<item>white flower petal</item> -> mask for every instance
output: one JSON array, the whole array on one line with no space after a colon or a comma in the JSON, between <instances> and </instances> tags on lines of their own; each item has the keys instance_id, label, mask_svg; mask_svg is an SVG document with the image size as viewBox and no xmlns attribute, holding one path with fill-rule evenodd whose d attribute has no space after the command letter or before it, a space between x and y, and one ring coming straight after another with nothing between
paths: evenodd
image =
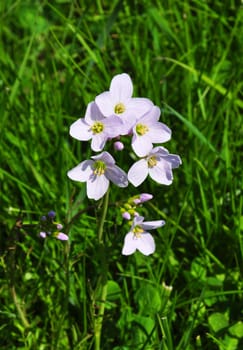
<instances>
[{"instance_id":1,"label":"white flower petal","mask_svg":"<svg viewBox=\"0 0 243 350\"><path fill-rule=\"evenodd\" d=\"M115 184L120 187L127 187L128 185L127 175L122 169L115 165L111 166L113 167L108 167L106 170L105 174L109 180L110 180Z\"/></svg>"},{"instance_id":2,"label":"white flower petal","mask_svg":"<svg viewBox=\"0 0 243 350\"><path fill-rule=\"evenodd\" d=\"M153 238L151 234L146 232L145 232L141 234L141 237L137 238L136 244L137 248L142 254L146 255L146 256L151 254L154 253L155 249L155 243Z\"/></svg>"},{"instance_id":3,"label":"white flower petal","mask_svg":"<svg viewBox=\"0 0 243 350\"><path fill-rule=\"evenodd\" d=\"M181 158L177 155L171 154L166 157L166 161L170 162L173 169L174 168L178 168L182 163Z\"/></svg>"},{"instance_id":4,"label":"white flower petal","mask_svg":"<svg viewBox=\"0 0 243 350\"><path fill-rule=\"evenodd\" d=\"M152 143L161 143L169 141L171 137L171 131L165 124L158 122L155 123L149 127L149 131L148 134Z\"/></svg>"},{"instance_id":5,"label":"white flower petal","mask_svg":"<svg viewBox=\"0 0 243 350\"><path fill-rule=\"evenodd\" d=\"M125 73L124 73L114 76L113 78L110 85L110 92L112 96L116 101L116 103L123 102L123 103L132 96L133 92L133 86L132 81L129 75Z\"/></svg>"},{"instance_id":6,"label":"white flower petal","mask_svg":"<svg viewBox=\"0 0 243 350\"><path fill-rule=\"evenodd\" d=\"M134 228L134 227L138 225L141 225L142 221L143 223L144 217L139 215L135 217L134 217L131 229L132 232Z\"/></svg>"},{"instance_id":7,"label":"white flower petal","mask_svg":"<svg viewBox=\"0 0 243 350\"><path fill-rule=\"evenodd\" d=\"M137 246L137 239L132 232L130 232L126 234L124 241L123 249L122 250L122 254L125 255L129 255L133 254L136 250Z\"/></svg>"},{"instance_id":8,"label":"white flower petal","mask_svg":"<svg viewBox=\"0 0 243 350\"><path fill-rule=\"evenodd\" d=\"M141 159L132 165L128 172L128 180L136 187L140 185L146 178L148 174L148 170L147 161L143 159Z\"/></svg>"},{"instance_id":9,"label":"white flower petal","mask_svg":"<svg viewBox=\"0 0 243 350\"><path fill-rule=\"evenodd\" d=\"M154 106L154 104L149 111L146 113L140 118L139 119L139 123L145 124L148 125L156 123L159 120L160 116L160 108L158 106Z\"/></svg>"},{"instance_id":10,"label":"white flower petal","mask_svg":"<svg viewBox=\"0 0 243 350\"><path fill-rule=\"evenodd\" d=\"M81 141L86 141L91 139L92 137L92 133L90 129L90 125L87 124L83 118L81 118L76 121L70 126L70 134L72 137Z\"/></svg>"},{"instance_id":11,"label":"white flower petal","mask_svg":"<svg viewBox=\"0 0 243 350\"><path fill-rule=\"evenodd\" d=\"M92 156L92 159L96 160L100 160L104 162L109 166L111 166L115 164L115 160L114 159L108 152L105 151L96 156Z\"/></svg>"},{"instance_id":12,"label":"white flower petal","mask_svg":"<svg viewBox=\"0 0 243 350\"><path fill-rule=\"evenodd\" d=\"M104 148L107 138L107 136L102 133L98 133L100 134L95 134L92 139L91 145L91 149L95 151L96 152L100 151Z\"/></svg>"},{"instance_id":13,"label":"white flower petal","mask_svg":"<svg viewBox=\"0 0 243 350\"><path fill-rule=\"evenodd\" d=\"M134 151L139 157L143 157L149 154L149 153L152 149L153 146L149 136L146 135L148 134L145 134L141 136L139 136L135 134L134 136L133 134L132 144L131 144Z\"/></svg>"},{"instance_id":14,"label":"white flower petal","mask_svg":"<svg viewBox=\"0 0 243 350\"><path fill-rule=\"evenodd\" d=\"M173 180L173 176L172 171L171 164L165 161L165 160L161 160L157 162L157 165L151 168L149 168L149 174L153 180L161 184L168 185L170 185L171 184Z\"/></svg>"},{"instance_id":15,"label":"white flower petal","mask_svg":"<svg viewBox=\"0 0 243 350\"><path fill-rule=\"evenodd\" d=\"M119 135L125 135L129 134L133 127L136 121L136 118L133 112L128 111L126 112L125 112L119 116L118 116L122 123L121 127L119 129Z\"/></svg>"},{"instance_id":16,"label":"white flower petal","mask_svg":"<svg viewBox=\"0 0 243 350\"><path fill-rule=\"evenodd\" d=\"M168 155L169 153L169 151L165 148L161 146L156 146L158 147L153 148L151 152L150 151L150 155L156 155L160 157L164 157Z\"/></svg>"},{"instance_id":17,"label":"white flower petal","mask_svg":"<svg viewBox=\"0 0 243 350\"><path fill-rule=\"evenodd\" d=\"M100 111L97 105L94 101L93 101L89 103L86 110L84 119L88 124L92 125L94 122L95 121L104 119L104 117Z\"/></svg>"},{"instance_id":18,"label":"white flower petal","mask_svg":"<svg viewBox=\"0 0 243 350\"><path fill-rule=\"evenodd\" d=\"M107 118L106 117L103 121L104 127L104 132L109 138L113 138L120 135L121 128L123 127L123 123L121 119L117 116L111 116Z\"/></svg>"},{"instance_id":19,"label":"white flower petal","mask_svg":"<svg viewBox=\"0 0 243 350\"><path fill-rule=\"evenodd\" d=\"M95 98L95 102L97 105L101 113L106 117L108 117L114 114L114 106L115 106L117 102L113 97L110 92L107 91L100 94Z\"/></svg>"},{"instance_id":20,"label":"white flower petal","mask_svg":"<svg viewBox=\"0 0 243 350\"><path fill-rule=\"evenodd\" d=\"M163 220L154 220L156 221L151 221L143 222L141 225L141 226L144 230L148 230L155 229L161 227L165 225L165 221Z\"/></svg>"},{"instance_id":21,"label":"white flower petal","mask_svg":"<svg viewBox=\"0 0 243 350\"><path fill-rule=\"evenodd\" d=\"M93 178L87 181L87 194L88 198L98 200L103 197L106 192L107 192L109 185L109 180L103 175L95 175L91 177Z\"/></svg>"},{"instance_id":22,"label":"white flower petal","mask_svg":"<svg viewBox=\"0 0 243 350\"><path fill-rule=\"evenodd\" d=\"M68 172L67 174L69 178L75 181L78 181L83 182L87 181L93 172L92 168L92 164L95 163L91 160L85 160L74 168L69 171Z\"/></svg>"},{"instance_id":23,"label":"white flower petal","mask_svg":"<svg viewBox=\"0 0 243 350\"><path fill-rule=\"evenodd\" d=\"M139 118L147 112L154 106L152 101L146 98L132 98L127 102L127 106L126 106L128 110L133 112L137 119Z\"/></svg>"}]
</instances>

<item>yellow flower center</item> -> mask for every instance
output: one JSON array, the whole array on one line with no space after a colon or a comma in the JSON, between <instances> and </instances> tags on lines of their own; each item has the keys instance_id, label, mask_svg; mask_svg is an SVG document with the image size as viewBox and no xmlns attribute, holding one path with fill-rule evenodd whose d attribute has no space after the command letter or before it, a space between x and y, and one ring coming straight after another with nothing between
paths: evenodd
<instances>
[{"instance_id":1,"label":"yellow flower center","mask_svg":"<svg viewBox=\"0 0 243 350\"><path fill-rule=\"evenodd\" d=\"M99 176L104 174L106 169L106 164L102 161L99 160L95 162L93 166L94 168L94 172L93 170L94 175L99 175Z\"/></svg>"},{"instance_id":2,"label":"yellow flower center","mask_svg":"<svg viewBox=\"0 0 243 350\"><path fill-rule=\"evenodd\" d=\"M150 168L151 168L157 165L157 160L155 156L151 156L147 161L149 169Z\"/></svg>"},{"instance_id":3,"label":"yellow flower center","mask_svg":"<svg viewBox=\"0 0 243 350\"><path fill-rule=\"evenodd\" d=\"M147 125L141 124L137 124L136 127L136 131L139 136L141 136L148 132L149 131L149 127L148 129Z\"/></svg>"},{"instance_id":4,"label":"yellow flower center","mask_svg":"<svg viewBox=\"0 0 243 350\"><path fill-rule=\"evenodd\" d=\"M114 107L114 111L116 114L120 114L124 113L125 109L126 109L123 103L119 103Z\"/></svg>"},{"instance_id":5,"label":"yellow flower center","mask_svg":"<svg viewBox=\"0 0 243 350\"><path fill-rule=\"evenodd\" d=\"M141 226L138 225L134 227L133 232L135 237L137 238L141 238L141 235L144 231Z\"/></svg>"},{"instance_id":6,"label":"yellow flower center","mask_svg":"<svg viewBox=\"0 0 243 350\"><path fill-rule=\"evenodd\" d=\"M98 121L97 121L92 125L91 129L93 133L93 134L97 134L101 133L104 129L104 124L102 122Z\"/></svg>"}]
</instances>

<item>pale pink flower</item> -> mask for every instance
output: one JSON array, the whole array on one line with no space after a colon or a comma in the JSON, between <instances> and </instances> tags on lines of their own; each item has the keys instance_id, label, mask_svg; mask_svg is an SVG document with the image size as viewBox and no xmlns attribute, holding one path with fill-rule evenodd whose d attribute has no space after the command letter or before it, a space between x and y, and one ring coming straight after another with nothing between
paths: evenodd
<instances>
[{"instance_id":1,"label":"pale pink flower","mask_svg":"<svg viewBox=\"0 0 243 350\"><path fill-rule=\"evenodd\" d=\"M133 86L132 81L129 75L124 73L114 76L111 82L109 91L106 91L98 95L95 99L95 101L99 108L101 112L105 117L109 117L114 114L118 116L123 122L124 127L120 134L123 135L127 134L131 129L136 119L140 117L145 113L150 110L153 105L152 101L146 98L132 98L133 90Z\"/></svg>"},{"instance_id":2,"label":"pale pink flower","mask_svg":"<svg viewBox=\"0 0 243 350\"><path fill-rule=\"evenodd\" d=\"M168 150L163 147L159 146L154 148L146 157L134 163L131 167L128 172L128 180L136 187L140 185L144 181L148 175L155 181L160 184L169 185L173 182L173 176L172 169L180 166L181 160L179 156L173 154L169 154Z\"/></svg>"},{"instance_id":3,"label":"pale pink flower","mask_svg":"<svg viewBox=\"0 0 243 350\"><path fill-rule=\"evenodd\" d=\"M159 122L160 114L160 110L157 106L153 106L147 113L137 120L135 125L133 126L133 130L132 147L135 153L140 157L146 156L153 148L153 143L163 143L168 141L171 137L171 130L163 123Z\"/></svg>"},{"instance_id":4,"label":"pale pink flower","mask_svg":"<svg viewBox=\"0 0 243 350\"><path fill-rule=\"evenodd\" d=\"M155 243L153 238L151 234L146 230L150 230L158 228L164 225L165 221L161 220L151 221L144 222L144 217L138 216L133 219L133 223L130 231L126 234L122 251L122 255L129 255L133 254L138 249L142 254L147 255L154 253L155 249Z\"/></svg>"},{"instance_id":5,"label":"pale pink flower","mask_svg":"<svg viewBox=\"0 0 243 350\"><path fill-rule=\"evenodd\" d=\"M82 162L77 166L69 171L67 175L73 180L83 182L87 182L87 194L88 198L97 200L103 197L107 191L109 186L110 181L120 187L126 187L128 184L127 175L122 169L115 165L115 161L113 157L107 152L103 152L96 156L91 157L91 160L86 160Z\"/></svg>"},{"instance_id":6,"label":"pale pink flower","mask_svg":"<svg viewBox=\"0 0 243 350\"><path fill-rule=\"evenodd\" d=\"M108 138L112 138L119 135L122 122L118 117L113 115L109 118L106 118L102 115L95 102L90 102L87 107L86 113L84 118L80 118L71 125L70 130L70 135L76 139L83 141L91 140L91 149L97 152L103 149Z\"/></svg>"}]
</instances>

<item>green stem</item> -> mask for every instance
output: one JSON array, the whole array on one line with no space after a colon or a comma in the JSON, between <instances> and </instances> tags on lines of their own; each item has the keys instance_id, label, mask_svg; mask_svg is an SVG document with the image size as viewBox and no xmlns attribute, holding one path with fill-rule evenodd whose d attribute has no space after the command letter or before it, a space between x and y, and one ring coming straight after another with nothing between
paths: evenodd
<instances>
[{"instance_id":1,"label":"green stem","mask_svg":"<svg viewBox=\"0 0 243 350\"><path fill-rule=\"evenodd\" d=\"M98 232L99 250L100 254L101 266L101 288L100 299L101 297L98 314L95 319L94 326L95 349L96 350L100 350L101 343L101 339L102 327L105 309L105 304L107 296L107 282L108 268L107 264L106 253L103 238L104 224L107 212L109 200L109 191L107 191L104 200L103 205L100 222ZM99 291L100 289L98 288L95 290Z\"/></svg>"},{"instance_id":2,"label":"green stem","mask_svg":"<svg viewBox=\"0 0 243 350\"><path fill-rule=\"evenodd\" d=\"M104 198L103 206L103 210L102 210L100 222L98 232L98 240L100 244L103 244L103 232L104 224L108 208L109 200L109 188Z\"/></svg>"},{"instance_id":3,"label":"green stem","mask_svg":"<svg viewBox=\"0 0 243 350\"><path fill-rule=\"evenodd\" d=\"M30 326L25 314L25 312L22 308L18 300L18 298L16 294L15 288L12 284L11 288L11 292L13 299L15 305L20 318L25 328L29 328Z\"/></svg>"}]
</instances>

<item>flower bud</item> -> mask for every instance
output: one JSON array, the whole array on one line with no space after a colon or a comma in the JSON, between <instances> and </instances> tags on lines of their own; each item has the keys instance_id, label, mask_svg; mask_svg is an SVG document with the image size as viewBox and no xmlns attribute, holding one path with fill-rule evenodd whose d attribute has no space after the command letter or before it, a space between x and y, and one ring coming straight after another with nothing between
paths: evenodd
<instances>
[{"instance_id":1,"label":"flower bud","mask_svg":"<svg viewBox=\"0 0 243 350\"><path fill-rule=\"evenodd\" d=\"M124 212L122 215L122 217L126 220L130 220L131 218L131 216L129 212Z\"/></svg>"},{"instance_id":2,"label":"flower bud","mask_svg":"<svg viewBox=\"0 0 243 350\"><path fill-rule=\"evenodd\" d=\"M49 211L48 213L48 217L52 219L56 216L56 213L53 211Z\"/></svg>"},{"instance_id":3,"label":"flower bud","mask_svg":"<svg viewBox=\"0 0 243 350\"><path fill-rule=\"evenodd\" d=\"M45 237L46 239L46 232L41 231L39 234L40 237L44 239Z\"/></svg>"},{"instance_id":4,"label":"flower bud","mask_svg":"<svg viewBox=\"0 0 243 350\"><path fill-rule=\"evenodd\" d=\"M140 196L140 203L141 203L151 200L153 197L153 195L148 193L142 193Z\"/></svg>"},{"instance_id":5,"label":"flower bud","mask_svg":"<svg viewBox=\"0 0 243 350\"><path fill-rule=\"evenodd\" d=\"M56 237L57 239L66 241L67 240L70 238L65 234L61 232L57 234Z\"/></svg>"},{"instance_id":6,"label":"flower bud","mask_svg":"<svg viewBox=\"0 0 243 350\"><path fill-rule=\"evenodd\" d=\"M61 225L59 222L56 226L58 230L61 230L63 227L62 223Z\"/></svg>"},{"instance_id":7,"label":"flower bud","mask_svg":"<svg viewBox=\"0 0 243 350\"><path fill-rule=\"evenodd\" d=\"M118 151L122 151L124 148L124 144L122 142L118 141L115 141L113 145L115 150Z\"/></svg>"}]
</instances>

